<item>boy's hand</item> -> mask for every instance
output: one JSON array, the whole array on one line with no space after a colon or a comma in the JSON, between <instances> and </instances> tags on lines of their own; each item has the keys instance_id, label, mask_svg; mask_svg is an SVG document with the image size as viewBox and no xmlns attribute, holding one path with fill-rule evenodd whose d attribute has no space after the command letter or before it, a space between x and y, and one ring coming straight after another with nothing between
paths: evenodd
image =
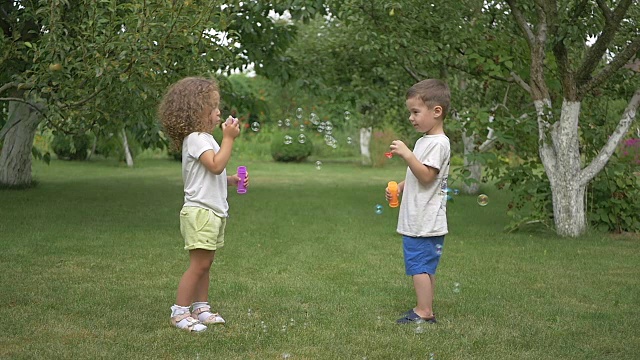
<instances>
[{"instance_id":1,"label":"boy's hand","mask_svg":"<svg viewBox=\"0 0 640 360\"><path fill-rule=\"evenodd\" d=\"M404 181L398 184L398 189L397 194L399 198L404 188ZM388 203L391 199L392 195L388 187L385 190L385 197Z\"/></svg>"},{"instance_id":2,"label":"boy's hand","mask_svg":"<svg viewBox=\"0 0 640 360\"><path fill-rule=\"evenodd\" d=\"M403 158L404 159L411 154L412 154L412 151L400 140L395 140L390 144L391 153L399 156Z\"/></svg>"},{"instance_id":3,"label":"boy's hand","mask_svg":"<svg viewBox=\"0 0 640 360\"><path fill-rule=\"evenodd\" d=\"M237 138L240 134L240 124L238 120L237 119L233 119L233 121L226 121L221 124L222 127L223 137L224 138L230 137L229 138L233 139Z\"/></svg>"},{"instance_id":4,"label":"boy's hand","mask_svg":"<svg viewBox=\"0 0 640 360\"><path fill-rule=\"evenodd\" d=\"M384 189L384 196L387 200L388 203L391 199L391 193L389 190L389 188L385 188L387 189ZM400 183L398 183L398 196L399 198L401 194L402 196L402 190L404 190L404 181Z\"/></svg>"}]
</instances>

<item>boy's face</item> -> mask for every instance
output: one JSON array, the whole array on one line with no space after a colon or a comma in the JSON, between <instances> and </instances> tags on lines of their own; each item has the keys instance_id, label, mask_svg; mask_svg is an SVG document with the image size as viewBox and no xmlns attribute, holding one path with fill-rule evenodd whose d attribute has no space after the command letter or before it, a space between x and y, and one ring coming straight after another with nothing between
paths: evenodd
<instances>
[{"instance_id":1,"label":"boy's face","mask_svg":"<svg viewBox=\"0 0 640 360\"><path fill-rule=\"evenodd\" d=\"M219 95L216 91L212 95L212 103L211 101L212 106L207 106L205 111L206 123L212 132L220 123L220 115L221 113L219 109L219 104L220 100Z\"/></svg>"},{"instance_id":2,"label":"boy's face","mask_svg":"<svg viewBox=\"0 0 640 360\"><path fill-rule=\"evenodd\" d=\"M406 100L406 106L410 113L409 119L416 131L430 135L435 134L443 133L442 121L440 120L442 116L442 107L437 105L430 110L420 97L413 97Z\"/></svg>"}]
</instances>

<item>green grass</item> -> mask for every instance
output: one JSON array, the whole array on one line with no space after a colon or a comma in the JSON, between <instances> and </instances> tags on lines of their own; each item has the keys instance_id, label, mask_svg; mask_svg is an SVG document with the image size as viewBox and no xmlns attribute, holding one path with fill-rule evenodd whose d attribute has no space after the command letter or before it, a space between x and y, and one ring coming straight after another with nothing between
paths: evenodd
<instances>
[{"instance_id":1,"label":"green grass","mask_svg":"<svg viewBox=\"0 0 640 360\"><path fill-rule=\"evenodd\" d=\"M179 163L160 159L139 160L133 170L111 161L35 163L34 174L40 185L24 191L0 190L0 359L281 359L286 352L294 359L424 359L434 352L436 359L636 359L640 351L640 240L636 237L615 237L594 233L578 239L562 239L542 230L504 234L506 196L491 188L483 189L490 197L489 206L479 207L473 197L459 195L449 206L449 227L438 275L435 308L440 321L417 334L414 326L396 326L393 320L415 303L410 279L404 275L400 237L395 232L397 210L386 207L383 215L375 215L375 204L383 204L386 181L402 179L405 169L399 165L377 169L325 162L319 172L312 163L286 164L247 162L252 184L248 194L240 196L230 191L231 216L228 223L225 248L217 253L212 270L211 301L229 323L201 334L189 334L169 327L168 319L177 284L188 263L177 224L182 193ZM455 281L462 285L459 294L452 291Z\"/></svg>"}]
</instances>

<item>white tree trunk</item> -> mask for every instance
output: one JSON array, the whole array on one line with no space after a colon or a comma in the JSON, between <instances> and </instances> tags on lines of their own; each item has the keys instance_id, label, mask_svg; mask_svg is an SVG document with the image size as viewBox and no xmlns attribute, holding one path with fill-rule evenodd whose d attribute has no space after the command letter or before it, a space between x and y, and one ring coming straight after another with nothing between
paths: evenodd
<instances>
[{"instance_id":1,"label":"white tree trunk","mask_svg":"<svg viewBox=\"0 0 640 360\"><path fill-rule=\"evenodd\" d=\"M462 137L464 148L464 168L471 172L469 177L475 181L468 184L463 182L462 192L466 194L477 194L479 191L482 172L482 165L475 160L472 155L476 152L475 137L476 139L475 133L470 136L467 135L466 131L462 131Z\"/></svg>"},{"instance_id":2,"label":"white tree trunk","mask_svg":"<svg viewBox=\"0 0 640 360\"><path fill-rule=\"evenodd\" d=\"M489 127L487 137L483 143L479 146L475 146L476 136L475 132L468 136L465 128L466 122L463 125L462 137L464 148L464 168L471 172L470 173L469 177L475 181L469 184L463 183L463 193L473 195L478 194L482 177L482 164L473 158L473 154L485 152L492 148L496 140L494 129ZM489 119L490 123L494 121L494 117L492 115ZM470 120L468 117L466 121Z\"/></svg>"},{"instance_id":3,"label":"white tree trunk","mask_svg":"<svg viewBox=\"0 0 640 360\"><path fill-rule=\"evenodd\" d=\"M134 165L133 160L129 146L125 128L123 128L122 131L123 146L125 154L125 158L127 166L129 167L133 167Z\"/></svg>"},{"instance_id":4,"label":"white tree trunk","mask_svg":"<svg viewBox=\"0 0 640 360\"><path fill-rule=\"evenodd\" d=\"M585 232L587 225L586 221L584 197L586 186L602 169L606 164L635 119L637 109L640 104L640 89L638 89L630 101L621 118L616 129L598 154L589 165L582 169L579 147L579 134L578 130L581 102L577 101L563 101L560 120L550 126L550 103L549 99L534 102L538 115L540 147L540 156L550 183L552 194L555 226L558 235L576 237ZM551 142L547 136L551 135Z\"/></svg>"},{"instance_id":5,"label":"white tree trunk","mask_svg":"<svg viewBox=\"0 0 640 360\"><path fill-rule=\"evenodd\" d=\"M372 162L370 151L370 143L372 131L371 127L366 128L360 128L360 141L361 161L362 165L370 165Z\"/></svg>"},{"instance_id":6,"label":"white tree trunk","mask_svg":"<svg viewBox=\"0 0 640 360\"><path fill-rule=\"evenodd\" d=\"M37 106L41 111L45 108L40 104L29 105L25 103L13 101L9 102L8 115L8 120L1 132L4 140L0 158L0 184L10 186L27 186L32 183L31 160L33 143L36 130L38 125L44 118L42 113L32 107Z\"/></svg>"}]
</instances>

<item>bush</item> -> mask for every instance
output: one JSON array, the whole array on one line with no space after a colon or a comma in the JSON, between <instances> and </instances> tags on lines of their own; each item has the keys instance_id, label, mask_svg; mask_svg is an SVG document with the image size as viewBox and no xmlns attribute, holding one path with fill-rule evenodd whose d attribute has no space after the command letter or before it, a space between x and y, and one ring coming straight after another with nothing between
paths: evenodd
<instances>
[{"instance_id":1,"label":"bush","mask_svg":"<svg viewBox=\"0 0 640 360\"><path fill-rule=\"evenodd\" d=\"M95 154L104 156L106 158L116 158L120 161L125 161L126 157L121 133L107 133L109 134L104 134L98 137L96 145ZM135 159L138 154L140 154L143 150L136 139L131 133L127 132L127 139L131 156Z\"/></svg>"},{"instance_id":2,"label":"bush","mask_svg":"<svg viewBox=\"0 0 640 360\"><path fill-rule=\"evenodd\" d=\"M285 132L283 133L276 133L272 136L271 145L271 154L274 160L280 162L301 162L307 159L312 154L313 148L313 144L310 138L307 136L304 142L301 143L298 138L299 134L298 132Z\"/></svg>"},{"instance_id":3,"label":"bush","mask_svg":"<svg viewBox=\"0 0 640 360\"><path fill-rule=\"evenodd\" d=\"M73 135L61 134L55 134L51 144L52 151L57 155L59 159L70 160L86 160L91 144L91 137L87 134L77 134Z\"/></svg>"},{"instance_id":4,"label":"bush","mask_svg":"<svg viewBox=\"0 0 640 360\"><path fill-rule=\"evenodd\" d=\"M637 165L640 165L640 138L631 138L626 140L621 144L620 148L620 152L621 160L624 162Z\"/></svg>"},{"instance_id":5,"label":"bush","mask_svg":"<svg viewBox=\"0 0 640 360\"><path fill-rule=\"evenodd\" d=\"M640 212L640 181L633 171L635 165L618 158L614 154L609 161L607 165L596 177L591 183L588 189L588 218L591 225L601 230L620 233L625 232L640 232L640 221L637 216Z\"/></svg>"}]
</instances>

